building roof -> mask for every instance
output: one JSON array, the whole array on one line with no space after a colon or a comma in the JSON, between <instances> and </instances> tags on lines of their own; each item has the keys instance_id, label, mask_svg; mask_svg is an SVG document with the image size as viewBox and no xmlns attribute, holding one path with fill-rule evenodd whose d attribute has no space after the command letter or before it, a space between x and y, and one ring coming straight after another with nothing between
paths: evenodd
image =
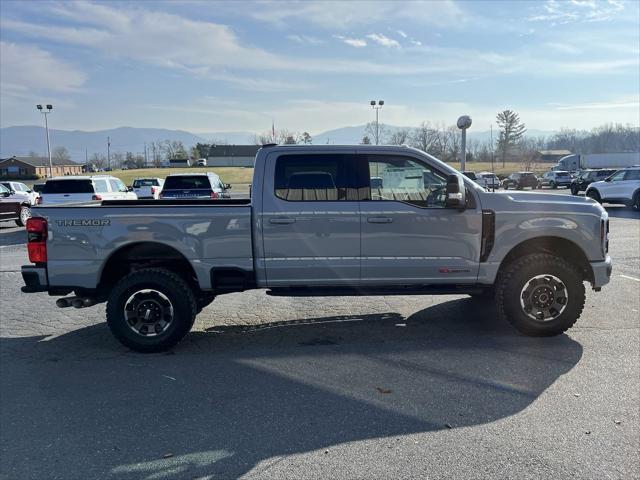
<instances>
[{"instance_id":1,"label":"building roof","mask_svg":"<svg viewBox=\"0 0 640 480\"><path fill-rule=\"evenodd\" d=\"M573 153L569 150L563 149L558 149L556 150L539 150L538 154L545 155L554 155L556 156L563 155L561 156L570 155Z\"/></svg>"},{"instance_id":2,"label":"building roof","mask_svg":"<svg viewBox=\"0 0 640 480\"><path fill-rule=\"evenodd\" d=\"M49 167L49 159L45 157L18 157L14 156L9 158L0 159L0 164L6 161L11 160L15 160L30 165L34 167ZM80 166L82 165L70 160L64 161L65 160L52 159L52 164L55 166Z\"/></svg>"},{"instance_id":3,"label":"building roof","mask_svg":"<svg viewBox=\"0 0 640 480\"><path fill-rule=\"evenodd\" d=\"M257 151L262 147L258 145L212 145L209 151L209 157L254 157L257 153Z\"/></svg>"}]
</instances>

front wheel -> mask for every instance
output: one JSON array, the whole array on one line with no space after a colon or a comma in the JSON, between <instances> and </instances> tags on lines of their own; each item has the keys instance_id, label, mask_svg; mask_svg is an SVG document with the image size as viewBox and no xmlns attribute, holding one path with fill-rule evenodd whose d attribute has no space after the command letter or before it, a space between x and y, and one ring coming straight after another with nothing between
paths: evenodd
<instances>
[{"instance_id":1,"label":"front wheel","mask_svg":"<svg viewBox=\"0 0 640 480\"><path fill-rule=\"evenodd\" d=\"M192 289L181 277L168 270L160 268L147 268L130 273L121 279L113 288L109 296L106 309L108 325L115 337L124 345L139 352L157 352L166 350L177 344L191 329L198 309Z\"/></svg>"},{"instance_id":2,"label":"front wheel","mask_svg":"<svg viewBox=\"0 0 640 480\"><path fill-rule=\"evenodd\" d=\"M551 189L557 189L557 184L553 181L551 181L549 185Z\"/></svg>"},{"instance_id":3,"label":"front wheel","mask_svg":"<svg viewBox=\"0 0 640 480\"><path fill-rule=\"evenodd\" d=\"M640 191L639 191L634 194L633 208L634 208L639 211L640 211Z\"/></svg>"},{"instance_id":4,"label":"front wheel","mask_svg":"<svg viewBox=\"0 0 640 480\"><path fill-rule=\"evenodd\" d=\"M19 218L15 220L16 225L22 227L26 225L27 221L31 216L31 210L29 206L23 205L20 210L19 217Z\"/></svg>"},{"instance_id":5,"label":"front wheel","mask_svg":"<svg viewBox=\"0 0 640 480\"><path fill-rule=\"evenodd\" d=\"M585 303L585 290L580 272L572 265L562 258L546 253L528 254L510 263L498 277L496 297L499 314L521 332L529 336L553 336L561 334L574 325L581 314Z\"/></svg>"},{"instance_id":6,"label":"front wheel","mask_svg":"<svg viewBox=\"0 0 640 480\"><path fill-rule=\"evenodd\" d=\"M572 184L570 188L571 190L572 195L574 195L574 196L579 194L579 190L577 186L577 185Z\"/></svg>"},{"instance_id":7,"label":"front wheel","mask_svg":"<svg viewBox=\"0 0 640 480\"><path fill-rule=\"evenodd\" d=\"M601 197L597 190L593 189L592 190L588 190L586 193L586 196L598 202L598 203L602 203Z\"/></svg>"}]
</instances>

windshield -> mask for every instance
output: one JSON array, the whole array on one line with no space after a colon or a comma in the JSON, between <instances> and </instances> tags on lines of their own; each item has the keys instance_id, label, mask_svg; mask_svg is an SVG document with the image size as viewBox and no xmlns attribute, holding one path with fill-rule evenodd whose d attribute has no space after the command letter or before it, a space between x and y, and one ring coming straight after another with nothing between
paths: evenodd
<instances>
[{"instance_id":1,"label":"windshield","mask_svg":"<svg viewBox=\"0 0 640 480\"><path fill-rule=\"evenodd\" d=\"M149 186L158 186L159 184L157 179L139 179L134 181L132 187L137 188Z\"/></svg>"}]
</instances>

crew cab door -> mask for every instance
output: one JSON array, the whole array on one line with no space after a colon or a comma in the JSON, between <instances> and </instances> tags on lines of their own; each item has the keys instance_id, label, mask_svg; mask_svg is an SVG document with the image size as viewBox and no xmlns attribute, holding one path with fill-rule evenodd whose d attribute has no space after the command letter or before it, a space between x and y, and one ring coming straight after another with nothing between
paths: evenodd
<instances>
[{"instance_id":1,"label":"crew cab door","mask_svg":"<svg viewBox=\"0 0 640 480\"><path fill-rule=\"evenodd\" d=\"M480 207L471 190L467 188L468 207L463 210L445 207L445 193L447 173L439 170L422 159L406 155L363 155L357 157L367 166L370 178L377 178L377 188L370 188L370 199L361 202L362 248L362 283L372 285L390 285L475 283L477 279L481 245L482 215Z\"/></svg>"},{"instance_id":2,"label":"crew cab door","mask_svg":"<svg viewBox=\"0 0 640 480\"><path fill-rule=\"evenodd\" d=\"M364 176L358 174L352 149L329 154L280 153L271 155L266 162L262 198L261 226L263 235L263 258L268 286L350 285L360 281L360 221L359 200L367 189L365 185L358 185Z\"/></svg>"}]
</instances>

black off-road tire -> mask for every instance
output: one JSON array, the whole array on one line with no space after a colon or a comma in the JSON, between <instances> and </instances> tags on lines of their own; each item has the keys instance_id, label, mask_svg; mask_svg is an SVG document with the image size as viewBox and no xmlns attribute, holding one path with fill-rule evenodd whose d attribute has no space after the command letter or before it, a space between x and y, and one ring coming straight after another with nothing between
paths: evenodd
<instances>
[{"instance_id":1,"label":"black off-road tire","mask_svg":"<svg viewBox=\"0 0 640 480\"><path fill-rule=\"evenodd\" d=\"M494 287L490 287L485 289L478 293L475 293L469 294L473 299L482 300L491 300L495 298L495 289Z\"/></svg>"},{"instance_id":2,"label":"black off-road tire","mask_svg":"<svg viewBox=\"0 0 640 480\"><path fill-rule=\"evenodd\" d=\"M572 184L570 187L571 191L571 194L575 196L579 195L579 189L576 185Z\"/></svg>"},{"instance_id":3,"label":"black off-road tire","mask_svg":"<svg viewBox=\"0 0 640 480\"><path fill-rule=\"evenodd\" d=\"M559 257L544 253L536 253L523 256L506 265L500 273L496 283L496 299L499 315L522 333L529 336L543 337L559 335L572 327L580 316L584 307L585 299L585 290L581 274L576 267ZM522 306L520 300L522 290L529 280L538 275L552 275L560 279L566 288L567 298L565 309L555 318L544 321L532 319L527 315Z\"/></svg>"},{"instance_id":4,"label":"black off-road tire","mask_svg":"<svg viewBox=\"0 0 640 480\"><path fill-rule=\"evenodd\" d=\"M586 191L586 196L590 198L591 198L599 203L602 203L602 200L600 195L598 191L594 189L593 189Z\"/></svg>"},{"instance_id":5,"label":"black off-road tire","mask_svg":"<svg viewBox=\"0 0 640 480\"><path fill-rule=\"evenodd\" d=\"M190 330L194 322L198 309L193 291L186 281L176 274L168 270L160 268L147 268L130 273L117 282L109 294L106 310L107 322L112 333L122 344L136 351L145 353L165 351L178 344ZM125 304L131 295L142 289L152 289L160 292L168 298L171 303L174 312L173 319L165 331L156 336L146 337L137 333L130 327L125 318L124 310Z\"/></svg>"},{"instance_id":6,"label":"black off-road tire","mask_svg":"<svg viewBox=\"0 0 640 480\"><path fill-rule=\"evenodd\" d=\"M214 301L216 297L214 293L201 293L196 299L197 308L197 312L199 313Z\"/></svg>"}]
</instances>

